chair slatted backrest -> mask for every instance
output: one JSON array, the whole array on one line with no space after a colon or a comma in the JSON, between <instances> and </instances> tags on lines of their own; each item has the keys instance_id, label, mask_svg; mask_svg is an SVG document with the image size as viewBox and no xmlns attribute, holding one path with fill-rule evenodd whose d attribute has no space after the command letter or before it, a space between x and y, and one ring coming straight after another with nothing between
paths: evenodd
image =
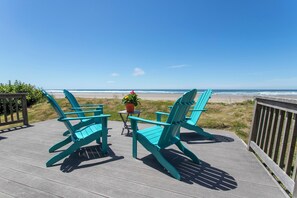
<instances>
[{"instance_id":1,"label":"chair slatted backrest","mask_svg":"<svg viewBox=\"0 0 297 198\"><path fill-rule=\"evenodd\" d=\"M52 106L58 115L59 117L59 119L64 118L66 118L66 116L63 111L58 104L55 99L44 90L42 90L42 92L46 97L48 101ZM69 121L63 121L63 122L68 130L70 131L72 138L73 142L75 140L74 131L74 129Z\"/></svg>"},{"instance_id":2,"label":"chair slatted backrest","mask_svg":"<svg viewBox=\"0 0 297 198\"><path fill-rule=\"evenodd\" d=\"M78 109L74 109L80 113L77 113L77 116L80 117L85 117L85 114L81 112L83 110L80 107L80 106L76 99L73 95L73 94L68 91L69 90L64 89L63 91L65 95L65 96L68 100L73 108L80 108Z\"/></svg>"},{"instance_id":3,"label":"chair slatted backrest","mask_svg":"<svg viewBox=\"0 0 297 198\"><path fill-rule=\"evenodd\" d=\"M212 93L212 90L211 89L207 89L209 90L204 91L199 97L193 109L199 110L203 110L211 97ZM203 111L193 111L190 116L190 120L195 124L196 124L200 117Z\"/></svg>"},{"instance_id":4,"label":"chair slatted backrest","mask_svg":"<svg viewBox=\"0 0 297 198\"><path fill-rule=\"evenodd\" d=\"M181 123L186 122L186 115L190 108L194 103L194 99L198 90L194 89L188 92L187 92L175 102L170 112L167 121L165 122L171 125L169 126L165 126L162 133L158 143L159 148L164 148L172 144L173 139L176 137L179 131L181 124Z\"/></svg>"}]
</instances>

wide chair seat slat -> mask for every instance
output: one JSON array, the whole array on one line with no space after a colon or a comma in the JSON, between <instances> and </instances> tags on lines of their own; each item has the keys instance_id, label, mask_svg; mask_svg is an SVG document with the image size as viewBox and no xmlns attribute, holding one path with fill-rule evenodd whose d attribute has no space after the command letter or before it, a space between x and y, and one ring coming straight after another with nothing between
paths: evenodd
<instances>
[{"instance_id":1,"label":"wide chair seat slat","mask_svg":"<svg viewBox=\"0 0 297 198\"><path fill-rule=\"evenodd\" d=\"M101 135L102 127L101 125L91 125L76 131L75 134L76 138L79 139L83 139L95 133L100 133L97 135Z\"/></svg>"},{"instance_id":2,"label":"wide chair seat slat","mask_svg":"<svg viewBox=\"0 0 297 198\"><path fill-rule=\"evenodd\" d=\"M157 145L162 133L163 129L163 127L159 126L153 126L155 127L148 128L141 131L139 133L140 136L144 136L142 137L148 140L147 141L154 145Z\"/></svg>"}]
</instances>

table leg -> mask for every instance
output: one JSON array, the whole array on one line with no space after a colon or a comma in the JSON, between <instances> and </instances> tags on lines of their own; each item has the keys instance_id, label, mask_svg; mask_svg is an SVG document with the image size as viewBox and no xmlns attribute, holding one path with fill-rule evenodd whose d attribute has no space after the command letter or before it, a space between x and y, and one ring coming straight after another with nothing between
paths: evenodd
<instances>
[{"instance_id":1,"label":"table leg","mask_svg":"<svg viewBox=\"0 0 297 198\"><path fill-rule=\"evenodd\" d=\"M132 114L128 113L127 114L126 119L125 126L127 129L127 135L129 136L130 131L129 128L128 123L127 125L128 119L128 117Z\"/></svg>"},{"instance_id":2,"label":"table leg","mask_svg":"<svg viewBox=\"0 0 297 198\"><path fill-rule=\"evenodd\" d=\"M124 125L122 129L121 135L123 135L124 130L127 129L127 134L128 136L130 135L130 131L131 127L130 129L128 123L129 116L133 115L133 113L123 113L119 112L119 114L123 122L123 126ZM140 116L140 112L138 113L137 114L138 118ZM123 114L126 114L126 117L123 116Z\"/></svg>"},{"instance_id":3,"label":"table leg","mask_svg":"<svg viewBox=\"0 0 297 198\"><path fill-rule=\"evenodd\" d=\"M121 136L123 134L124 130L125 129L127 125L125 120L122 114L120 112L120 116L123 122L124 126L122 129L122 131Z\"/></svg>"}]
</instances>

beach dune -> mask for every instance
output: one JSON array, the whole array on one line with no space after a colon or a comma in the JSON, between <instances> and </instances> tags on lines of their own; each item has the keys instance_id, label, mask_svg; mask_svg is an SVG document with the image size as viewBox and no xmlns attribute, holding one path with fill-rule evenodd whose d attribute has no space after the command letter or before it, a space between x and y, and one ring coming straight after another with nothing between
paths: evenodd
<instances>
[{"instance_id":1,"label":"beach dune","mask_svg":"<svg viewBox=\"0 0 297 198\"><path fill-rule=\"evenodd\" d=\"M254 96L237 95L227 94L213 94L212 97L209 102L216 102L229 103L242 102L248 100L253 100ZM108 98L121 99L127 94L123 93L112 93L92 92L73 92L74 96L79 98ZM160 94L156 93L139 93L138 96L143 100L169 100L174 101L179 98L182 94L172 93L164 93ZM64 93L53 92L49 94L53 95L57 98L64 98Z\"/></svg>"},{"instance_id":2,"label":"beach dune","mask_svg":"<svg viewBox=\"0 0 297 198\"><path fill-rule=\"evenodd\" d=\"M245 101L250 100L254 100L257 95L231 94L216 94L214 93L211 98L209 102L218 103L236 103ZM71 92L73 93L75 97L82 98L94 98L121 99L128 93L121 93L101 92ZM169 100L174 101L180 97L182 93L138 93L138 96L143 100ZM264 95L267 97L271 97L275 98L277 97L289 99L293 99L297 100L297 95ZM64 98L64 94L61 92L48 92L53 95L57 98ZM199 94L197 94L198 98Z\"/></svg>"}]
</instances>

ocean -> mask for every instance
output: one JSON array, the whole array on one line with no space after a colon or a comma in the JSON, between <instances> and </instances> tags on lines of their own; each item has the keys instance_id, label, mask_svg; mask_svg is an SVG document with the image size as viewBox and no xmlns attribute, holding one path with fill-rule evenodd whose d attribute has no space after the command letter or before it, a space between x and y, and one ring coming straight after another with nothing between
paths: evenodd
<instances>
[{"instance_id":1,"label":"ocean","mask_svg":"<svg viewBox=\"0 0 297 198\"><path fill-rule=\"evenodd\" d=\"M297 96L297 89L213 89L213 95L232 95L253 96L275 96L282 95L293 96ZM135 89L134 91L138 93L143 93L143 94L147 93L156 94L181 94L189 90L190 89ZM70 91L76 93L74 92L83 93L124 93L124 94L128 93L132 90L130 89L67 89ZM61 89L49 89L45 90L51 93L61 93L64 91ZM200 93L204 91L204 89L198 89L198 93Z\"/></svg>"}]
</instances>

